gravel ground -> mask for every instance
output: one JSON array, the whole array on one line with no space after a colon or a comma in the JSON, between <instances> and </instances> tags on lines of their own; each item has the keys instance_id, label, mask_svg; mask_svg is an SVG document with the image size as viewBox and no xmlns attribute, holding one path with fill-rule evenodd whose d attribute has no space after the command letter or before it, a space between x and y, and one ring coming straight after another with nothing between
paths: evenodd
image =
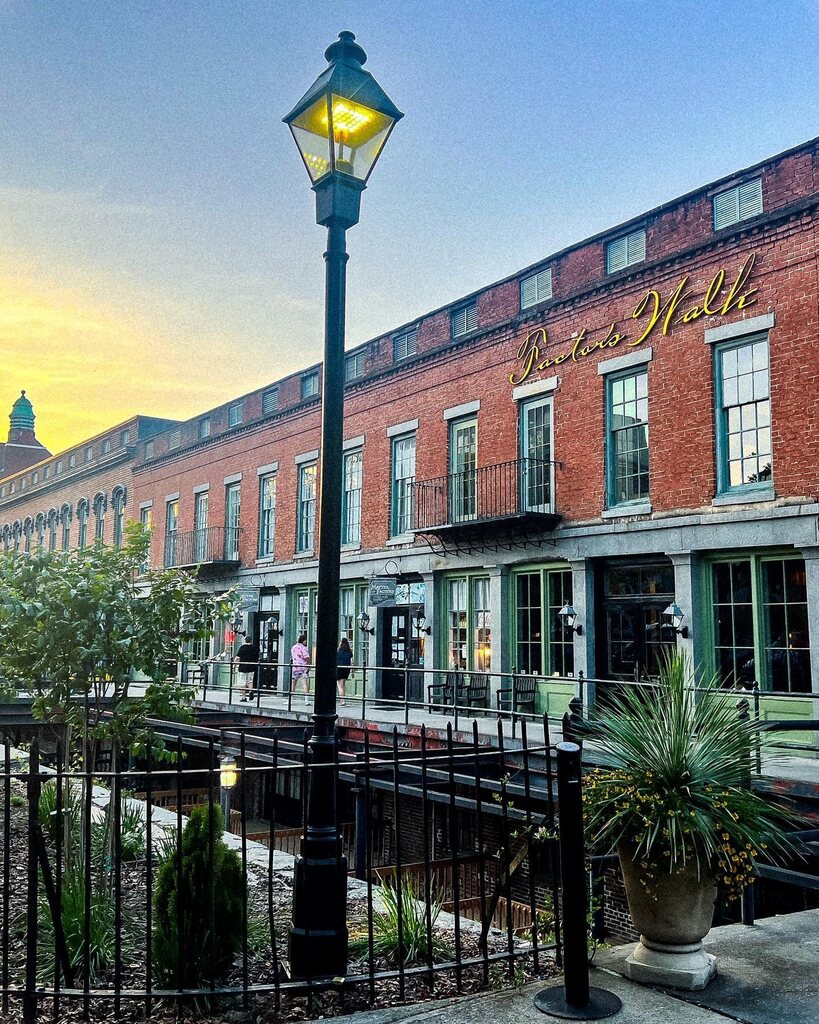
<instances>
[{"instance_id":1,"label":"gravel ground","mask_svg":"<svg viewBox=\"0 0 819 1024\"><path fill-rule=\"evenodd\" d=\"M282 994L278 1006L274 993L253 993L243 1009L241 997L224 997L177 1007L173 1001L156 1001L150 1018L161 1023L207 1017L232 1024L265 1024L270 1021L293 1021L345 1015L361 1010L450 997L458 993L455 970L436 972L432 992L425 975L407 977L403 1000L398 979L376 978L374 1000L370 999L369 984L318 993L310 997ZM8 890L10 917L9 965L12 984L21 984L25 952L25 921L27 810L23 787L14 782L11 813L10 883ZM122 974L125 988L145 988L144 936L146 897L144 864L123 864L122 873L124 940ZM266 869L253 864L248 868L249 916L252 937L248 960L250 985L273 984L275 958L270 945ZM273 884L273 917L280 955L284 950L292 900L292 881L289 872L276 872ZM113 999L96 997L91 1003L90 1021L135 1021L145 1018L144 1001L123 999L119 1016L115 1019ZM511 976L506 964L490 964L490 987L497 988L520 984L534 977L530 956L519 958ZM350 893L348 920L351 934L366 929L366 898L359 889ZM482 966L462 968L461 991L467 993L485 988ZM467 923L461 930L462 961L479 955L474 927ZM60 1021L82 1020L82 1001L63 997L60 1007ZM12 997L2 1019L10 1024L22 1023L20 997ZM506 934L495 933L490 936L490 952L504 952L507 947ZM241 956L223 985L242 986ZM556 974L552 956L541 955L539 977ZM40 1013L44 1020L53 1018L52 1000L43 998ZM455 929L441 926L437 931L452 947ZM114 982L112 969L97 980L97 987L106 987ZM350 973L367 974L367 960L358 965L351 964ZM389 970L392 965L381 963L375 969Z\"/></svg>"}]
</instances>

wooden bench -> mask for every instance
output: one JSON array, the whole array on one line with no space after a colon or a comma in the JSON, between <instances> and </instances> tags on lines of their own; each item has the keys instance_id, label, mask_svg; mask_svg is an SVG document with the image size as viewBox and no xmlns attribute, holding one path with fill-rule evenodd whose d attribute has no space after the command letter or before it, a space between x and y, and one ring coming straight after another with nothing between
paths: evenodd
<instances>
[{"instance_id":1,"label":"wooden bench","mask_svg":"<svg viewBox=\"0 0 819 1024\"><path fill-rule=\"evenodd\" d=\"M489 709L489 676L485 673L466 673L458 679L457 701L458 707Z\"/></svg>"},{"instance_id":2,"label":"wooden bench","mask_svg":"<svg viewBox=\"0 0 819 1024\"><path fill-rule=\"evenodd\" d=\"M428 710L432 711L438 708L451 708L455 701L455 693L460 689L460 672L449 672L443 679L439 677L437 681L428 685Z\"/></svg>"},{"instance_id":3,"label":"wooden bench","mask_svg":"<svg viewBox=\"0 0 819 1024\"><path fill-rule=\"evenodd\" d=\"M527 709L534 713L537 689L537 677L532 675L514 675L511 685L499 688L497 695L497 707L499 711L508 711L517 712Z\"/></svg>"}]
</instances>

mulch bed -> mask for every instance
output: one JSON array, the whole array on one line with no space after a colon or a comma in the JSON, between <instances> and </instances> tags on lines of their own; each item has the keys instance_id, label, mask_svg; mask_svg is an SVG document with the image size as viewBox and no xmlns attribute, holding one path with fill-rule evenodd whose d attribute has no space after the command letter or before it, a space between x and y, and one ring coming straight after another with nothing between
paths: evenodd
<instances>
[{"instance_id":1,"label":"mulch bed","mask_svg":"<svg viewBox=\"0 0 819 1024\"><path fill-rule=\"evenodd\" d=\"M427 974L407 975L402 999L399 979L376 978L372 1001L368 983L315 993L309 996L281 993L278 1005L274 993L250 993L244 1008L241 996L218 997L177 1005L175 1000L155 1000L150 1019L159 1023L198 1020L204 1017L233 1024L264 1024L275 1021L293 1021L347 1015L360 1010L386 1007L471 993L486 988L483 965L462 968L459 988L455 970L435 971L432 991ZM10 919L9 964L12 984L21 984L25 953L25 910L27 863L27 807L24 787L15 782L12 787L10 871ZM144 865L140 862L122 865L123 925L123 986L142 990L145 984L144 939L146 894ZM248 869L248 915L254 939L248 958L249 984L272 984L275 978L269 933L267 870L251 864ZM288 876L276 873L273 886L273 919L280 954L286 951L286 938L292 903L292 882ZM519 985L535 977L531 956L519 956L510 970L507 962L489 963L489 988ZM350 895L348 916L351 933L366 930L367 898ZM115 1021L113 998L93 997L89 1019L94 1022ZM117 1021L145 1020L145 999L123 999ZM59 1020L69 1022L83 1020L81 999L61 998ZM475 933L461 929L461 960L481 956ZM21 998L17 995L9 998L8 1014L0 1014L8 1024L22 1024ZM551 953L541 954L538 977L551 976L557 973ZM491 953L507 951L507 934L491 933L488 945ZM241 954L231 973L220 984L225 987L242 985ZM43 1021L53 1019L53 1001L45 996L40 1003L40 1015ZM113 984L113 967L95 982L100 989ZM367 975L368 961L350 965L350 974ZM442 927L435 930L452 946L455 930ZM395 965L377 962L375 970L391 971Z\"/></svg>"}]
</instances>

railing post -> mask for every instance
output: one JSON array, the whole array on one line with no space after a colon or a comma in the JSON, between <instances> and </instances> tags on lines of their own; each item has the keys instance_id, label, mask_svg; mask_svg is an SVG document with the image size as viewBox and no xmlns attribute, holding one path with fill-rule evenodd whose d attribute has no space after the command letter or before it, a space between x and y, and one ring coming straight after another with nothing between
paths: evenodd
<instances>
[{"instance_id":1,"label":"railing post","mask_svg":"<svg viewBox=\"0 0 819 1024\"><path fill-rule=\"evenodd\" d=\"M622 1007L620 999L609 991L589 986L587 922L587 883L584 842L581 751L577 744L563 742L556 746L562 917L563 923L563 963L564 985L543 989L534 999L536 1008L547 1014L570 1020L595 1020L611 1016Z\"/></svg>"},{"instance_id":2,"label":"railing post","mask_svg":"<svg viewBox=\"0 0 819 1024\"><path fill-rule=\"evenodd\" d=\"M367 877L367 859L369 818L367 802L367 788L359 781L352 791L355 797L355 877L364 881Z\"/></svg>"},{"instance_id":3,"label":"railing post","mask_svg":"<svg viewBox=\"0 0 819 1024\"><path fill-rule=\"evenodd\" d=\"M28 813L28 840L25 980L25 990L23 996L23 1021L27 1024L34 1024L38 1016L37 985L38 892L38 860L35 840L39 824L40 779L39 774L39 740L35 737L31 743L29 757L29 773L27 783Z\"/></svg>"}]
</instances>

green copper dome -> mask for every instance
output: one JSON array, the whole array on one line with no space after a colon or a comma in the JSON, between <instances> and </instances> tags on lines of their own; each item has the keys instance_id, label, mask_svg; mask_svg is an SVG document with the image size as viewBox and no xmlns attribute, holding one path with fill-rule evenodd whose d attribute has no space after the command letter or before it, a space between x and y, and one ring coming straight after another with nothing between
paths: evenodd
<instances>
[{"instance_id":1,"label":"green copper dome","mask_svg":"<svg viewBox=\"0 0 819 1024\"><path fill-rule=\"evenodd\" d=\"M10 424L12 428L16 428L33 430L35 418L32 405L26 395L25 390L23 390L20 397L14 403L10 417Z\"/></svg>"}]
</instances>

